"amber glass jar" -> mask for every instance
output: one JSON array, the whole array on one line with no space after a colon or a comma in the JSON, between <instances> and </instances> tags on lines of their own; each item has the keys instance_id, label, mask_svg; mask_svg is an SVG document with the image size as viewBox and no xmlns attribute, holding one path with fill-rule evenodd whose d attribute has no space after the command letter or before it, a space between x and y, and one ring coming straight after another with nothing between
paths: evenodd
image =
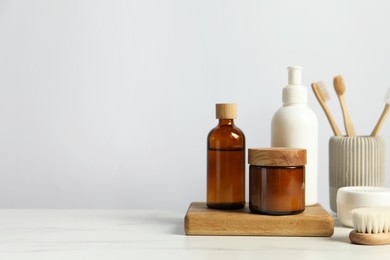
<instances>
[{"instance_id":1,"label":"amber glass jar","mask_svg":"<svg viewBox=\"0 0 390 260\"><path fill-rule=\"evenodd\" d=\"M245 137L241 130L233 124L236 117L236 104L216 104L216 118L219 119L219 124L208 133L207 144L207 205L209 208L224 209L239 209L245 207Z\"/></svg>"},{"instance_id":2,"label":"amber glass jar","mask_svg":"<svg viewBox=\"0 0 390 260\"><path fill-rule=\"evenodd\" d=\"M249 149L248 158L250 166L249 175L249 207L252 212L257 213L275 215L287 215L300 213L304 211L305 207L305 179L306 149L276 148L262 148L260 149Z\"/></svg>"}]
</instances>

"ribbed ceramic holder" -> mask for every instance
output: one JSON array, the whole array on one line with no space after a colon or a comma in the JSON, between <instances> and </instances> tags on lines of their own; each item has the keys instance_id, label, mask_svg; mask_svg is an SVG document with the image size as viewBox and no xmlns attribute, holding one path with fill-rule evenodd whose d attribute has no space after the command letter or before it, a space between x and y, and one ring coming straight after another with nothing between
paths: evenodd
<instances>
[{"instance_id":1,"label":"ribbed ceramic holder","mask_svg":"<svg viewBox=\"0 0 390 260\"><path fill-rule=\"evenodd\" d=\"M372 136L339 137L334 136L330 138L329 145L329 164L330 206L333 212L337 212L336 198L338 189L347 186L375 186L382 187L385 183L385 143L383 138L379 136L371 137Z\"/></svg>"}]
</instances>

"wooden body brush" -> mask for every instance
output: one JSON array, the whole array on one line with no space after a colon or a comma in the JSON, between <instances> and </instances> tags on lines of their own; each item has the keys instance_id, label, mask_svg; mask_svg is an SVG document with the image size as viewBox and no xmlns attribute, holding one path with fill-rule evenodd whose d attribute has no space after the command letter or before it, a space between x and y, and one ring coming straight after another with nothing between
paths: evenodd
<instances>
[{"instance_id":1,"label":"wooden body brush","mask_svg":"<svg viewBox=\"0 0 390 260\"><path fill-rule=\"evenodd\" d=\"M352 217L354 229L355 230L351 231L349 237L352 242L356 244L369 245L381 245L390 244L390 208L360 208L352 210Z\"/></svg>"},{"instance_id":2,"label":"wooden body brush","mask_svg":"<svg viewBox=\"0 0 390 260\"><path fill-rule=\"evenodd\" d=\"M334 78L334 88L338 96L342 110L344 119L344 123L347 134L347 136L352 137L356 136L356 133L347 109L344 97L344 94L346 90L346 88L342 77L340 75L335 77Z\"/></svg>"}]
</instances>

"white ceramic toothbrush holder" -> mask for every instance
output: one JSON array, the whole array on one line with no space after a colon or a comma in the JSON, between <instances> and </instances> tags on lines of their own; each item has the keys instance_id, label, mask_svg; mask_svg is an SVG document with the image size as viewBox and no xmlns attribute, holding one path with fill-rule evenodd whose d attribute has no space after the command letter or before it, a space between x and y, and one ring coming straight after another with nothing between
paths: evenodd
<instances>
[{"instance_id":1,"label":"white ceramic toothbrush holder","mask_svg":"<svg viewBox=\"0 0 390 260\"><path fill-rule=\"evenodd\" d=\"M337 192L339 188L349 186L370 186L383 187L385 183L385 143L383 138L379 136L374 137L370 136L342 137L334 136L330 138L329 145L329 166L330 206L332 211L337 212L337 206L336 202Z\"/></svg>"}]
</instances>

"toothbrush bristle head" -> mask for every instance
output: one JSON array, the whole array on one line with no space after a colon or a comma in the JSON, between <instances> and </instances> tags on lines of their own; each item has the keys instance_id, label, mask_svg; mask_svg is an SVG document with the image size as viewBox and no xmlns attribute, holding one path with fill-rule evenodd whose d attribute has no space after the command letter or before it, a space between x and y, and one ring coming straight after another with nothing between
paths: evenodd
<instances>
[{"instance_id":1,"label":"toothbrush bristle head","mask_svg":"<svg viewBox=\"0 0 390 260\"><path fill-rule=\"evenodd\" d=\"M334 77L334 85L335 91L336 91L338 95L343 95L345 93L346 89L343 78L339 74L339 76Z\"/></svg>"},{"instance_id":2,"label":"toothbrush bristle head","mask_svg":"<svg viewBox=\"0 0 390 260\"><path fill-rule=\"evenodd\" d=\"M390 105L390 87L387 91L385 98L385 100L386 104Z\"/></svg>"},{"instance_id":3,"label":"toothbrush bristle head","mask_svg":"<svg viewBox=\"0 0 390 260\"><path fill-rule=\"evenodd\" d=\"M317 81L318 88L321 94L323 101L326 102L330 100L331 98L330 94L327 87L323 81L319 81L318 83Z\"/></svg>"}]
</instances>

